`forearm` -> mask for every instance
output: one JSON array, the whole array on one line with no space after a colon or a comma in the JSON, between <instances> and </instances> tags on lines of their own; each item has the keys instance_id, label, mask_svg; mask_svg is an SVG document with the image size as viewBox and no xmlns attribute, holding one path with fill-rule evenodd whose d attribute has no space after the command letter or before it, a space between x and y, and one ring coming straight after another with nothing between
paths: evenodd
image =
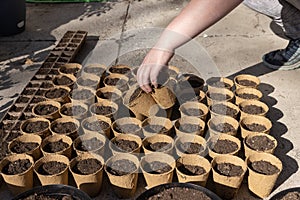
<instances>
[{"instance_id":1,"label":"forearm","mask_svg":"<svg viewBox=\"0 0 300 200\"><path fill-rule=\"evenodd\" d=\"M182 45L218 21L227 14L240 4L243 0L191 0L190 2L181 12L167 27L161 36L159 40L155 46L155 48L162 49L168 51L174 51L178 47Z\"/></svg>"}]
</instances>

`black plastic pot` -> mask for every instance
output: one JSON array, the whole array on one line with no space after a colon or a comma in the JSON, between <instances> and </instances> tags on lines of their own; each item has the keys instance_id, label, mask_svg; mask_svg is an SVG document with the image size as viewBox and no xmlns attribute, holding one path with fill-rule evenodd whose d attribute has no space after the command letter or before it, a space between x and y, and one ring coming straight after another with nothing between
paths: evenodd
<instances>
[{"instance_id":1,"label":"black plastic pot","mask_svg":"<svg viewBox=\"0 0 300 200\"><path fill-rule=\"evenodd\" d=\"M154 195L155 195L165 190L166 189L177 187L185 188L189 188L200 191L204 193L213 200L222 200L222 199L208 189L201 186L189 183L175 183L175 182L173 183L165 184L154 187L146 191L139 196L136 200L147 200Z\"/></svg>"},{"instance_id":2,"label":"black plastic pot","mask_svg":"<svg viewBox=\"0 0 300 200\"><path fill-rule=\"evenodd\" d=\"M271 198L270 200L279 200L285 196L287 194L291 192L296 192L300 193L300 187L295 187L297 188L292 188L285 190L282 191L276 194L272 197Z\"/></svg>"},{"instance_id":3,"label":"black plastic pot","mask_svg":"<svg viewBox=\"0 0 300 200\"><path fill-rule=\"evenodd\" d=\"M43 195L52 197L60 199L64 196L69 195L73 197L73 199L78 200L92 200L87 194L80 190L74 187L69 186L65 185L48 185L44 186L36 187L19 195L12 200L18 200L23 199L31 195L35 194L39 195Z\"/></svg>"},{"instance_id":4,"label":"black plastic pot","mask_svg":"<svg viewBox=\"0 0 300 200\"><path fill-rule=\"evenodd\" d=\"M0 36L7 36L16 34L21 32L25 30L26 12L26 7L25 0L1 0L0 3Z\"/></svg>"}]
</instances>

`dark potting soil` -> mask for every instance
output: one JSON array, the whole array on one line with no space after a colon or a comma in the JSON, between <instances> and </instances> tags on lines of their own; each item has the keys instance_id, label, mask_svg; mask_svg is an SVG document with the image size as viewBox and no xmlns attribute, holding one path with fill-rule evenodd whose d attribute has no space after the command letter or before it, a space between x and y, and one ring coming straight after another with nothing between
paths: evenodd
<instances>
[{"instance_id":1,"label":"dark potting soil","mask_svg":"<svg viewBox=\"0 0 300 200\"><path fill-rule=\"evenodd\" d=\"M60 76L62 77L55 78L53 81L55 85L68 85L73 83L72 79L68 78L70 77L64 76Z\"/></svg>"},{"instance_id":2,"label":"dark potting soil","mask_svg":"<svg viewBox=\"0 0 300 200\"><path fill-rule=\"evenodd\" d=\"M37 105L35 108L34 112L39 115L49 115L59 110L58 109L58 108L52 105Z\"/></svg>"},{"instance_id":3,"label":"dark potting soil","mask_svg":"<svg viewBox=\"0 0 300 200\"><path fill-rule=\"evenodd\" d=\"M65 89L61 88L56 88L52 89L46 92L45 97L51 99L53 99L63 97L67 95L68 93L69 92Z\"/></svg>"},{"instance_id":4,"label":"dark potting soil","mask_svg":"<svg viewBox=\"0 0 300 200\"><path fill-rule=\"evenodd\" d=\"M179 200L188 199L207 200L211 200L211 198L207 196L204 192L190 188L172 187L174 188L169 188L162 191L148 198L148 200Z\"/></svg>"},{"instance_id":5,"label":"dark potting soil","mask_svg":"<svg viewBox=\"0 0 300 200\"><path fill-rule=\"evenodd\" d=\"M240 94L237 96L243 99L258 99L258 96L254 94L243 93L241 94Z\"/></svg>"},{"instance_id":6,"label":"dark potting soil","mask_svg":"<svg viewBox=\"0 0 300 200\"><path fill-rule=\"evenodd\" d=\"M99 132L103 132L103 130L107 130L108 129L110 125L106 122L101 120L96 120L98 121L86 122L85 122L83 126L88 130L93 131Z\"/></svg>"},{"instance_id":7,"label":"dark potting soil","mask_svg":"<svg viewBox=\"0 0 300 200\"><path fill-rule=\"evenodd\" d=\"M18 98L16 102L17 103L25 103L29 102L30 99L31 98L22 96Z\"/></svg>"},{"instance_id":8,"label":"dark potting soil","mask_svg":"<svg viewBox=\"0 0 300 200\"><path fill-rule=\"evenodd\" d=\"M186 115L191 116L202 116L204 113L202 110L194 108L187 108L189 109L184 109L183 111Z\"/></svg>"},{"instance_id":9,"label":"dark potting soil","mask_svg":"<svg viewBox=\"0 0 300 200\"><path fill-rule=\"evenodd\" d=\"M145 164L144 169L147 172L153 174L162 174L170 171L171 169L172 171L172 167L168 164L163 162L157 161L152 161L154 162L147 163Z\"/></svg>"},{"instance_id":10,"label":"dark potting soil","mask_svg":"<svg viewBox=\"0 0 300 200\"><path fill-rule=\"evenodd\" d=\"M289 192L285 195L279 199L275 199L278 200L300 200L300 192L294 191L296 192Z\"/></svg>"},{"instance_id":11,"label":"dark potting soil","mask_svg":"<svg viewBox=\"0 0 300 200\"><path fill-rule=\"evenodd\" d=\"M190 142L186 142L184 143L180 143L179 146L180 150L185 153L188 154L196 154L201 152L205 149L204 148L201 144L197 143Z\"/></svg>"},{"instance_id":12,"label":"dark potting soil","mask_svg":"<svg viewBox=\"0 0 300 200\"><path fill-rule=\"evenodd\" d=\"M238 111L233 108L230 107L223 104L216 104L211 106L211 111L217 114L230 116L233 117L237 115Z\"/></svg>"},{"instance_id":13,"label":"dark potting soil","mask_svg":"<svg viewBox=\"0 0 300 200\"><path fill-rule=\"evenodd\" d=\"M126 175L132 173L137 170L137 167L134 162L131 161L126 159L120 159L122 160L118 160L112 163L110 167L109 165L107 168L108 172L116 176L121 176Z\"/></svg>"},{"instance_id":14,"label":"dark potting soil","mask_svg":"<svg viewBox=\"0 0 300 200\"><path fill-rule=\"evenodd\" d=\"M210 84L212 87L223 88L230 88L230 84L226 83L222 81L216 81Z\"/></svg>"},{"instance_id":15,"label":"dark potting soil","mask_svg":"<svg viewBox=\"0 0 300 200\"><path fill-rule=\"evenodd\" d=\"M119 98L120 98L120 96L113 92L103 92L105 93L100 93L98 96L103 99L108 99L115 100Z\"/></svg>"},{"instance_id":16,"label":"dark potting soil","mask_svg":"<svg viewBox=\"0 0 300 200\"><path fill-rule=\"evenodd\" d=\"M53 86L53 84L49 82L43 82L41 86L41 88L52 88Z\"/></svg>"},{"instance_id":17,"label":"dark potting soil","mask_svg":"<svg viewBox=\"0 0 300 200\"><path fill-rule=\"evenodd\" d=\"M193 176L194 175L201 175L205 173L206 173L206 171L203 167L194 165L183 165L183 164L179 166L178 169L178 170L184 174Z\"/></svg>"},{"instance_id":18,"label":"dark potting soil","mask_svg":"<svg viewBox=\"0 0 300 200\"><path fill-rule=\"evenodd\" d=\"M113 144L114 145L115 145L117 149L122 151L123 152L131 152L136 149L139 147L137 146L139 146L137 142L128 140L121 139L117 139L112 142Z\"/></svg>"},{"instance_id":19,"label":"dark potting soil","mask_svg":"<svg viewBox=\"0 0 300 200\"><path fill-rule=\"evenodd\" d=\"M31 101L31 103L38 103L46 100L44 99L46 98L40 97L34 97Z\"/></svg>"},{"instance_id":20,"label":"dark potting soil","mask_svg":"<svg viewBox=\"0 0 300 200\"><path fill-rule=\"evenodd\" d=\"M6 142L2 142L0 146L0 161L10 153L9 149L8 148L8 142L10 141L4 141Z\"/></svg>"},{"instance_id":21,"label":"dark potting soil","mask_svg":"<svg viewBox=\"0 0 300 200\"><path fill-rule=\"evenodd\" d=\"M78 128L76 124L73 122L59 122L61 123L56 123L52 126L52 130L56 133L61 134L70 133L76 131L77 127Z\"/></svg>"},{"instance_id":22,"label":"dark potting soil","mask_svg":"<svg viewBox=\"0 0 300 200\"><path fill-rule=\"evenodd\" d=\"M35 194L31 195L25 198L19 200L78 200L76 199L75 199L71 196L62 196L61 198L61 194L58 198L55 194L55 196L51 195L52 196L42 195Z\"/></svg>"},{"instance_id":23,"label":"dark potting soil","mask_svg":"<svg viewBox=\"0 0 300 200\"><path fill-rule=\"evenodd\" d=\"M224 139L226 140L223 140L219 139L214 145L212 149L215 152L219 154L228 154L233 152L237 150L238 149L238 145L234 142L230 140Z\"/></svg>"},{"instance_id":24,"label":"dark potting soil","mask_svg":"<svg viewBox=\"0 0 300 200\"><path fill-rule=\"evenodd\" d=\"M143 92L141 88L137 88L133 93L130 98L129 102L132 102L133 101L140 96L141 93Z\"/></svg>"},{"instance_id":25,"label":"dark potting soil","mask_svg":"<svg viewBox=\"0 0 300 200\"><path fill-rule=\"evenodd\" d=\"M90 79L85 79L81 78L77 80L77 83L82 86L90 86L95 85L99 82L98 81Z\"/></svg>"},{"instance_id":26,"label":"dark potting soil","mask_svg":"<svg viewBox=\"0 0 300 200\"><path fill-rule=\"evenodd\" d=\"M78 74L76 73L80 70L77 68L71 68L61 67L60 70L62 73L69 74L75 74L73 75Z\"/></svg>"},{"instance_id":27,"label":"dark potting soil","mask_svg":"<svg viewBox=\"0 0 300 200\"><path fill-rule=\"evenodd\" d=\"M126 81L122 79L116 78L107 78L105 83L108 85L113 86L122 86L126 84Z\"/></svg>"},{"instance_id":28,"label":"dark potting soil","mask_svg":"<svg viewBox=\"0 0 300 200\"><path fill-rule=\"evenodd\" d=\"M173 144L166 142L157 142L153 143L149 143L149 144L145 146L148 150L153 151L157 151L161 152L171 148L171 145Z\"/></svg>"},{"instance_id":29,"label":"dark potting soil","mask_svg":"<svg viewBox=\"0 0 300 200\"><path fill-rule=\"evenodd\" d=\"M3 167L2 172L3 173L9 175L14 175L22 173L29 169L32 165L32 164L29 159L18 159L18 160L11 162L10 162L5 166Z\"/></svg>"},{"instance_id":30,"label":"dark potting soil","mask_svg":"<svg viewBox=\"0 0 300 200\"><path fill-rule=\"evenodd\" d=\"M255 115L264 113L265 111L262 107L255 105L247 105L242 107L241 106L241 110L246 113Z\"/></svg>"},{"instance_id":31,"label":"dark potting soil","mask_svg":"<svg viewBox=\"0 0 300 200\"><path fill-rule=\"evenodd\" d=\"M192 133L198 131L199 131L203 128L199 125L195 124L180 124L179 129L181 131L187 133Z\"/></svg>"},{"instance_id":32,"label":"dark potting soil","mask_svg":"<svg viewBox=\"0 0 300 200\"><path fill-rule=\"evenodd\" d=\"M146 132L155 133L162 133L167 131L168 129L167 130L164 126L160 125L156 125L150 124L152 125L148 125L144 127L144 130L148 131Z\"/></svg>"},{"instance_id":33,"label":"dark potting soil","mask_svg":"<svg viewBox=\"0 0 300 200\"><path fill-rule=\"evenodd\" d=\"M71 94L73 99L78 100L85 100L90 98L95 95L89 90L87 89L83 89L81 90L77 90L72 92L72 94Z\"/></svg>"},{"instance_id":34,"label":"dark potting soil","mask_svg":"<svg viewBox=\"0 0 300 200\"><path fill-rule=\"evenodd\" d=\"M40 132L45 130L49 127L49 123L48 123L44 121L38 121L34 122L30 122L25 125L24 130L28 133L35 133Z\"/></svg>"},{"instance_id":35,"label":"dark potting soil","mask_svg":"<svg viewBox=\"0 0 300 200\"><path fill-rule=\"evenodd\" d=\"M247 130L257 132L262 132L266 130L267 128L263 125L255 123L251 123L253 124L244 124L244 128Z\"/></svg>"},{"instance_id":36,"label":"dark potting soil","mask_svg":"<svg viewBox=\"0 0 300 200\"><path fill-rule=\"evenodd\" d=\"M250 168L254 171L261 174L268 175L272 175L278 173L280 170L274 165L267 161L262 160L260 161L255 161L250 164Z\"/></svg>"},{"instance_id":37,"label":"dark potting soil","mask_svg":"<svg viewBox=\"0 0 300 200\"><path fill-rule=\"evenodd\" d=\"M69 116L76 116L82 114L86 112L86 109L83 107L79 105L75 105L71 107L63 107L61 111L62 114Z\"/></svg>"},{"instance_id":38,"label":"dark potting soil","mask_svg":"<svg viewBox=\"0 0 300 200\"><path fill-rule=\"evenodd\" d=\"M98 171L102 167L102 163L98 160L93 158L89 158L87 159L81 160L75 164L75 165L72 169L74 173L85 175L92 174Z\"/></svg>"},{"instance_id":39,"label":"dark potting soil","mask_svg":"<svg viewBox=\"0 0 300 200\"><path fill-rule=\"evenodd\" d=\"M104 145L104 143L96 138L97 137L94 137L88 140L84 140L78 143L77 147L76 148L81 151L93 151L97 149L98 149Z\"/></svg>"},{"instance_id":40,"label":"dark potting soil","mask_svg":"<svg viewBox=\"0 0 300 200\"><path fill-rule=\"evenodd\" d=\"M274 141L273 141L266 136L253 136L255 137L247 138L246 142L247 146L254 150L260 151L264 151L272 149L275 145Z\"/></svg>"},{"instance_id":41,"label":"dark potting soil","mask_svg":"<svg viewBox=\"0 0 300 200\"><path fill-rule=\"evenodd\" d=\"M117 68L113 67L108 70L112 73L125 74L126 74L130 72L130 69L128 68Z\"/></svg>"},{"instance_id":42,"label":"dark potting soil","mask_svg":"<svg viewBox=\"0 0 300 200\"><path fill-rule=\"evenodd\" d=\"M22 135L23 134L19 131L12 131L12 133L11 131L6 139L7 142L9 142L18 137Z\"/></svg>"},{"instance_id":43,"label":"dark potting soil","mask_svg":"<svg viewBox=\"0 0 300 200\"><path fill-rule=\"evenodd\" d=\"M115 129L117 132L122 133L128 134L129 133L134 133L138 132L141 128L141 127L135 124L116 124Z\"/></svg>"},{"instance_id":44,"label":"dark potting soil","mask_svg":"<svg viewBox=\"0 0 300 200\"><path fill-rule=\"evenodd\" d=\"M12 144L11 151L15 153L18 153L19 154L28 152L38 147L39 145L38 143L32 142L28 142L14 141Z\"/></svg>"},{"instance_id":45,"label":"dark potting soil","mask_svg":"<svg viewBox=\"0 0 300 200\"><path fill-rule=\"evenodd\" d=\"M224 101L230 99L230 96L226 94L220 93L208 93L208 95L212 100L217 101Z\"/></svg>"},{"instance_id":46,"label":"dark potting soil","mask_svg":"<svg viewBox=\"0 0 300 200\"><path fill-rule=\"evenodd\" d=\"M67 167L67 165L65 163L56 161L48 161L50 162L43 163L38 169L38 173L42 174L43 175L53 175L58 174L65 170Z\"/></svg>"},{"instance_id":47,"label":"dark potting soil","mask_svg":"<svg viewBox=\"0 0 300 200\"><path fill-rule=\"evenodd\" d=\"M49 153L54 153L62 151L70 146L68 145L70 144L68 144L62 141L64 140L61 139L55 142L50 142L45 145L43 149L45 151Z\"/></svg>"},{"instance_id":48,"label":"dark potting soil","mask_svg":"<svg viewBox=\"0 0 300 200\"><path fill-rule=\"evenodd\" d=\"M95 106L92 108L92 112L98 115L108 115L113 113L117 110L116 109L110 106Z\"/></svg>"},{"instance_id":49,"label":"dark potting soil","mask_svg":"<svg viewBox=\"0 0 300 200\"><path fill-rule=\"evenodd\" d=\"M217 164L216 164L214 168L216 172L222 175L232 177L237 176L241 176L243 173L244 172L241 166L238 166L231 163L219 163Z\"/></svg>"},{"instance_id":50,"label":"dark potting soil","mask_svg":"<svg viewBox=\"0 0 300 200\"><path fill-rule=\"evenodd\" d=\"M211 128L215 131L223 133L232 132L236 131L235 130L235 129L231 124L224 122L226 123L221 123L217 124L211 123Z\"/></svg>"},{"instance_id":51,"label":"dark potting soil","mask_svg":"<svg viewBox=\"0 0 300 200\"><path fill-rule=\"evenodd\" d=\"M239 85L250 87L255 87L257 85L254 81L248 80L239 80L237 81Z\"/></svg>"},{"instance_id":52,"label":"dark potting soil","mask_svg":"<svg viewBox=\"0 0 300 200\"><path fill-rule=\"evenodd\" d=\"M198 96L194 93L190 93L182 95L179 97L179 101L182 103L189 101L197 102L201 102L201 100L200 96Z\"/></svg>"},{"instance_id":53,"label":"dark potting soil","mask_svg":"<svg viewBox=\"0 0 300 200\"><path fill-rule=\"evenodd\" d=\"M84 68L84 71L87 73L95 74L99 76L102 76L103 72L104 74L105 69L96 67L87 67L89 68Z\"/></svg>"}]
</instances>

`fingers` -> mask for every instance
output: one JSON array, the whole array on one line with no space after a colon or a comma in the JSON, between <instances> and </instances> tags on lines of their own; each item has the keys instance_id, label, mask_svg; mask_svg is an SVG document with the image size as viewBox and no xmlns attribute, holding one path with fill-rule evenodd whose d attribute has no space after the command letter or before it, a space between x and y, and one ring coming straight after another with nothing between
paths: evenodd
<instances>
[{"instance_id":1,"label":"fingers","mask_svg":"<svg viewBox=\"0 0 300 200\"><path fill-rule=\"evenodd\" d=\"M138 70L137 75L137 79L138 83L142 90L148 93L152 91L151 87L150 86L150 79L151 67L146 65L142 65Z\"/></svg>"}]
</instances>

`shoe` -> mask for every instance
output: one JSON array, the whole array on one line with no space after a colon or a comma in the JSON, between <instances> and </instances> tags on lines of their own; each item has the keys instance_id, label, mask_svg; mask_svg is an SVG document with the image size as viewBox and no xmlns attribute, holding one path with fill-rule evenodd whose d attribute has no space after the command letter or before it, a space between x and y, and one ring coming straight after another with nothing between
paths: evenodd
<instances>
[{"instance_id":1,"label":"shoe","mask_svg":"<svg viewBox=\"0 0 300 200\"><path fill-rule=\"evenodd\" d=\"M264 55L262 59L265 66L266 66L272 69L279 70L290 70L295 69L300 67L300 39L296 39L294 40L290 40L289 43L285 49L277 50L271 52Z\"/></svg>"}]
</instances>

